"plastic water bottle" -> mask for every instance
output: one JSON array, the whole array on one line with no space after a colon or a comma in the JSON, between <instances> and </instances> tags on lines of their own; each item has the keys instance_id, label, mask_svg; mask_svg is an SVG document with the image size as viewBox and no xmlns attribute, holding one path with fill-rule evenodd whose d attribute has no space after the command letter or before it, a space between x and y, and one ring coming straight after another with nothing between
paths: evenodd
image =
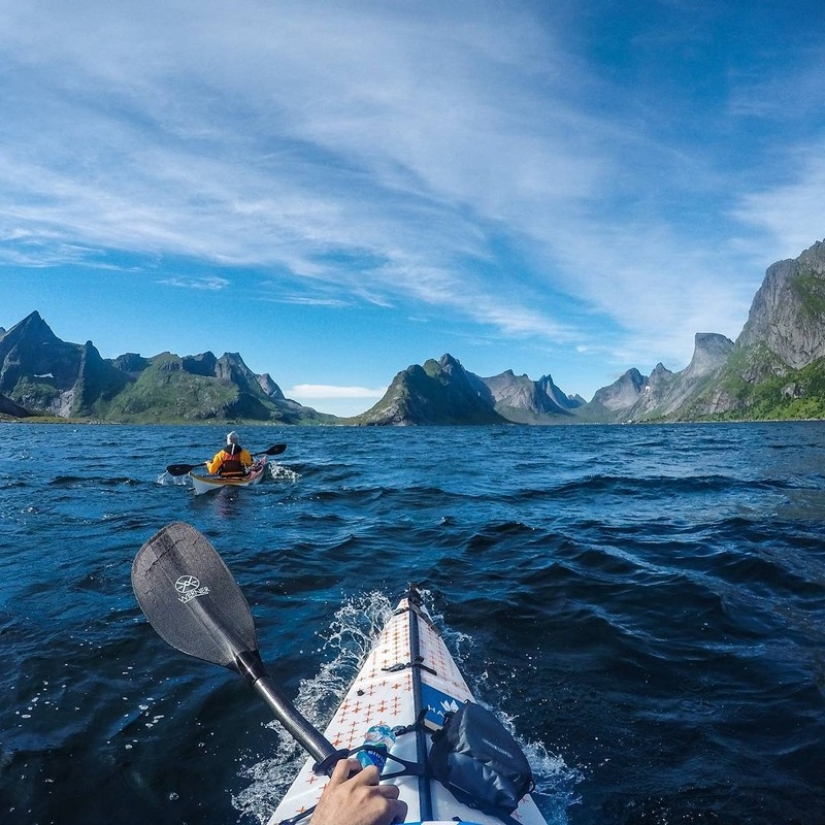
<instances>
[{"instance_id":1,"label":"plastic water bottle","mask_svg":"<svg viewBox=\"0 0 825 825\"><path fill-rule=\"evenodd\" d=\"M387 754L394 744L396 739L393 729L385 725L374 725L368 729L363 744L378 750L363 750L356 752L357 759L364 768L373 765L381 772L387 760Z\"/></svg>"}]
</instances>

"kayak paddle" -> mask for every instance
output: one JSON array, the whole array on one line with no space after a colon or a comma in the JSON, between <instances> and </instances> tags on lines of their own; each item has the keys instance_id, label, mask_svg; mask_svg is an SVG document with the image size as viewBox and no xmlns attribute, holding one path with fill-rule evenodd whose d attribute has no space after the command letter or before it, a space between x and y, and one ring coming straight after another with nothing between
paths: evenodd
<instances>
[{"instance_id":1,"label":"kayak paddle","mask_svg":"<svg viewBox=\"0 0 825 825\"><path fill-rule=\"evenodd\" d=\"M179 476L184 475L199 467L205 466L207 462L204 461L199 464L172 464L167 466L166 471L173 476Z\"/></svg>"},{"instance_id":2,"label":"kayak paddle","mask_svg":"<svg viewBox=\"0 0 825 825\"><path fill-rule=\"evenodd\" d=\"M138 602L150 624L167 643L186 654L237 671L258 692L290 734L316 760L318 772L331 773L334 763L348 755L348 750L337 751L270 681L257 648L254 621L246 599L223 561L207 539L190 525L176 521L161 529L140 548L133 563L131 576L133 589Z\"/></svg>"},{"instance_id":3,"label":"kayak paddle","mask_svg":"<svg viewBox=\"0 0 825 825\"><path fill-rule=\"evenodd\" d=\"M167 466L166 470L170 475L177 476L185 475L194 469L205 465L207 462L204 461L197 464L187 464L183 463L177 464L171 464ZM266 450L254 455L262 455L273 456L283 453L286 449L286 444L281 443L273 445Z\"/></svg>"}]
</instances>

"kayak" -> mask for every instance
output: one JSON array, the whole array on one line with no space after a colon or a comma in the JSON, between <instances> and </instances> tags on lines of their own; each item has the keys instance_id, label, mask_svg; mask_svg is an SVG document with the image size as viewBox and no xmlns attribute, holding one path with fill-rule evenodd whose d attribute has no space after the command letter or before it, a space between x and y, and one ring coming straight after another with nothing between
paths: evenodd
<instances>
[{"instance_id":1,"label":"kayak","mask_svg":"<svg viewBox=\"0 0 825 825\"><path fill-rule=\"evenodd\" d=\"M217 475L209 475L199 474L192 470L188 474L192 481L195 495L199 495L223 488L246 487L259 483L262 479L265 473L267 459L265 455L253 464L248 474L240 477L228 477Z\"/></svg>"},{"instance_id":2,"label":"kayak","mask_svg":"<svg viewBox=\"0 0 825 825\"><path fill-rule=\"evenodd\" d=\"M424 825L449 825L458 820L470 825L548 825L529 793L534 787L531 769L520 747L494 714L475 702L471 692L414 587L402 598L323 734L300 713L269 676L257 646L255 624L247 601L225 564L208 540L188 523L176 522L161 529L140 548L132 565L131 581L137 601L152 626L165 641L182 653L237 671L269 706L286 730L310 755L270 819L269 825L307 825L336 762L350 754L374 764L382 763L381 781L394 783L408 809L406 822Z\"/></svg>"},{"instance_id":3,"label":"kayak","mask_svg":"<svg viewBox=\"0 0 825 825\"><path fill-rule=\"evenodd\" d=\"M265 450L256 454L256 460L253 464L248 475L239 477L234 477L215 475L206 475L194 472L208 463L202 462L196 464L182 463L169 464L165 471L174 477L189 475L196 495L205 493L225 487L245 487L259 482L263 477L266 465L267 456L281 455L287 448L286 444L280 443L271 446Z\"/></svg>"},{"instance_id":4,"label":"kayak","mask_svg":"<svg viewBox=\"0 0 825 825\"><path fill-rule=\"evenodd\" d=\"M473 701L473 696L417 592L412 588L380 634L364 664L324 732L325 738L337 749L355 749L363 744L367 730L374 725L384 725L396 731L410 729L397 736L389 751L382 775L398 773L403 762L423 764L432 746L432 734L445 724L445 715L457 711L464 703ZM461 822L483 825L502 825L502 819L461 803L442 783L428 776L402 775L381 780L399 785L399 796L408 806L407 822ZM317 804L326 782L313 771L317 761L311 757L302 766L296 778L272 815L268 825L293 822L310 823L308 812ZM506 821L531 825L547 825L529 793L522 797L517 808Z\"/></svg>"}]
</instances>

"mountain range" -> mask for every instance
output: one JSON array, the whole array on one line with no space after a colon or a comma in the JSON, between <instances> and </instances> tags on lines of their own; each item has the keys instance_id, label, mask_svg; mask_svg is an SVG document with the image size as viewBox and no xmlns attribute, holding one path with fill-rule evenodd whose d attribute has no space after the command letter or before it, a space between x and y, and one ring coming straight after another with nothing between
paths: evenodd
<instances>
[{"instance_id":1,"label":"mountain range","mask_svg":"<svg viewBox=\"0 0 825 825\"><path fill-rule=\"evenodd\" d=\"M289 424L393 425L619 423L649 421L756 420L792 418L825 418L825 242L817 242L795 259L781 261L770 266L752 304L746 324L735 342L718 333L696 333L692 361L683 371L671 372L660 362L648 376L631 367L611 385L598 390L590 401L563 393L548 374L535 381L509 370L488 378L469 372L450 353L400 371L379 403L359 416L342 420L287 399L269 374L254 375L238 353L180 356L167 352L147 358L131 353L104 360L90 340L81 345L60 340L36 311L8 330L0 329L0 418L15 419L38 416L132 423L255 421Z\"/></svg>"},{"instance_id":2,"label":"mountain range","mask_svg":"<svg viewBox=\"0 0 825 825\"><path fill-rule=\"evenodd\" d=\"M102 358L90 340L82 345L60 340L36 311L8 330L0 330L0 412L16 417L35 414L48 416L129 423L226 421L235 420L269 421L285 424L328 423L336 419L287 399L269 374L255 375L237 353L226 353L219 358L210 352L194 356L181 357L167 352L148 358L130 352L111 360Z\"/></svg>"},{"instance_id":3,"label":"mountain range","mask_svg":"<svg viewBox=\"0 0 825 825\"><path fill-rule=\"evenodd\" d=\"M413 365L397 374L384 396L372 409L353 419L353 423L365 425L492 424L524 423L528 424L557 423L562 420L572 421L576 410L586 403L581 397L565 395L553 382L549 374L534 382L525 375L517 376L510 370L491 378L482 378L468 371L451 355L445 354L438 361L428 360L423 366Z\"/></svg>"},{"instance_id":4,"label":"mountain range","mask_svg":"<svg viewBox=\"0 0 825 825\"><path fill-rule=\"evenodd\" d=\"M736 342L718 333L696 333L692 361L683 371L671 372L660 362L648 376L631 367L612 384L597 391L590 402L561 393L548 375L533 383L527 376L515 377L511 370L493 378L480 378L464 370L450 354L399 373L382 400L355 420L363 424L411 424L497 422L541 424L564 423L623 423L649 421L754 420L797 418L825 418L825 242L817 242L795 259L781 261L770 266L752 304L746 324Z\"/></svg>"}]
</instances>

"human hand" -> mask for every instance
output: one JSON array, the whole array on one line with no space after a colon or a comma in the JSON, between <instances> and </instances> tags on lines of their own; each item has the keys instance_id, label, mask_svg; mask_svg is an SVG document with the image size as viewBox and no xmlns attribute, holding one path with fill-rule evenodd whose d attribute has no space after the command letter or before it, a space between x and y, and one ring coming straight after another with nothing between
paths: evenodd
<instances>
[{"instance_id":1,"label":"human hand","mask_svg":"<svg viewBox=\"0 0 825 825\"><path fill-rule=\"evenodd\" d=\"M337 762L330 779L311 818L311 825L390 825L395 822L403 822L407 812L407 804L399 799L399 788L392 784L379 785L379 771L374 765L363 770L356 759L342 759Z\"/></svg>"}]
</instances>

